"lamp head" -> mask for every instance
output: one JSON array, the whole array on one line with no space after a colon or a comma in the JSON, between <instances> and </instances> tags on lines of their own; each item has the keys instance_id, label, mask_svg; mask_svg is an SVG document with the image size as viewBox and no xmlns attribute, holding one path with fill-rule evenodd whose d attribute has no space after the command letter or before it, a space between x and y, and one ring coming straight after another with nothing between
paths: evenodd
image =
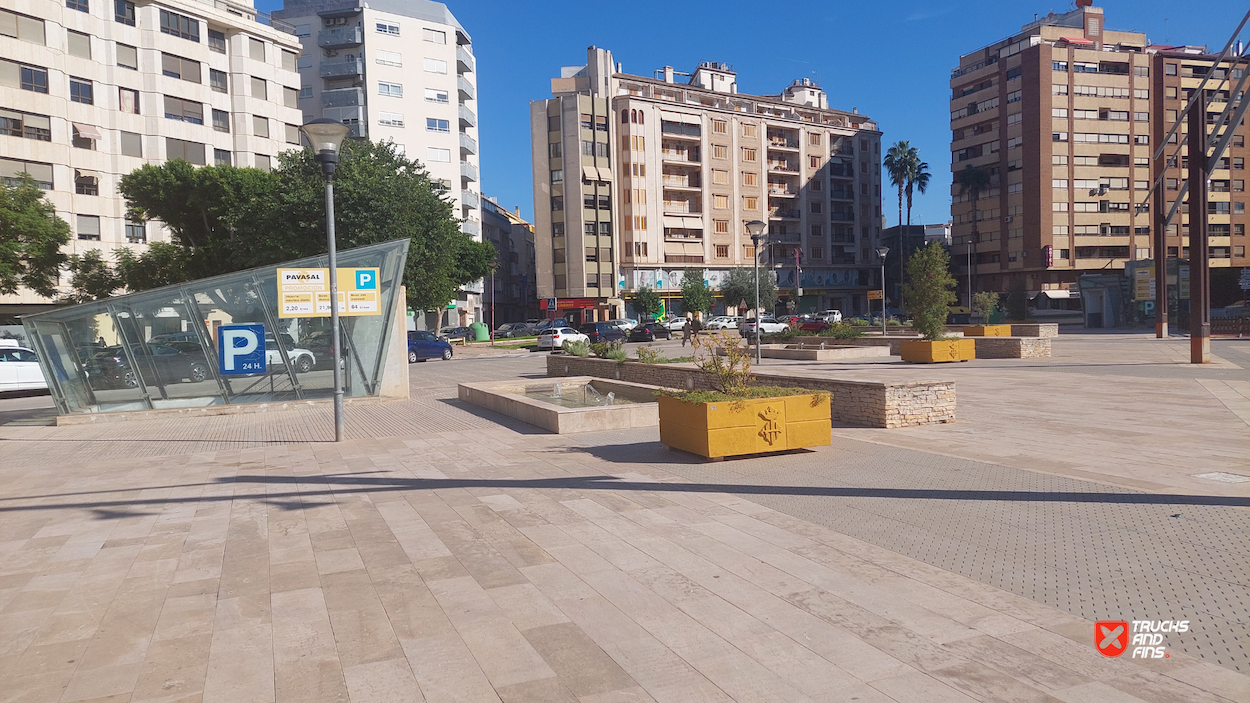
<instances>
[{"instance_id":1,"label":"lamp head","mask_svg":"<svg viewBox=\"0 0 1250 703\"><path fill-rule=\"evenodd\" d=\"M322 165L323 172L328 176L332 175L339 160L339 153L344 140L350 132L350 128L338 121L327 118L317 118L301 126L300 130L312 147L315 160Z\"/></svg>"},{"instance_id":2,"label":"lamp head","mask_svg":"<svg viewBox=\"0 0 1250 703\"><path fill-rule=\"evenodd\" d=\"M758 220L754 220L746 223L745 227L748 233L753 239L757 239L761 237L766 229L767 225L762 221Z\"/></svg>"},{"instance_id":3,"label":"lamp head","mask_svg":"<svg viewBox=\"0 0 1250 703\"><path fill-rule=\"evenodd\" d=\"M883 259L886 258L890 248L883 246L876 249L877 254Z\"/></svg>"}]
</instances>

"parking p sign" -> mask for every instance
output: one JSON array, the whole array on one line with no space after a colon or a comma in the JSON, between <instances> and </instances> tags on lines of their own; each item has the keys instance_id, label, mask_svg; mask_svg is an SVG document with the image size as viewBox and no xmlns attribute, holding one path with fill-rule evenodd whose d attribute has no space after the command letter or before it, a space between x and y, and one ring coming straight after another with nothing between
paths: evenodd
<instances>
[{"instance_id":1,"label":"parking p sign","mask_svg":"<svg viewBox=\"0 0 1250 703\"><path fill-rule=\"evenodd\" d=\"M266 373L265 333L263 324L242 324L240 325L223 325L217 328L218 354L218 367L222 375L235 375L261 373Z\"/></svg>"}]
</instances>

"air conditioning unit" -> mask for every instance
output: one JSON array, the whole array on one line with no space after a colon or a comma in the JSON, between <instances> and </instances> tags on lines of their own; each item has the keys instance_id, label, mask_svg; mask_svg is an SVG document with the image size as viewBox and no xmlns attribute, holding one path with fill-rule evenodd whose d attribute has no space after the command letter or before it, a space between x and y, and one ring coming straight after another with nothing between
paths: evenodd
<instances>
[{"instance_id":1,"label":"air conditioning unit","mask_svg":"<svg viewBox=\"0 0 1250 703\"><path fill-rule=\"evenodd\" d=\"M338 50L326 50L324 55L328 58L338 57Z\"/></svg>"}]
</instances>

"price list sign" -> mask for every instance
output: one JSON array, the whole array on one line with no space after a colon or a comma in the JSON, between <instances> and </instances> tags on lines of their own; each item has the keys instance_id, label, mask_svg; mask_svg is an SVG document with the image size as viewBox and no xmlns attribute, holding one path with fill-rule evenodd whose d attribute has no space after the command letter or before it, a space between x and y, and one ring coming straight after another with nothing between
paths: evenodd
<instances>
[{"instance_id":1,"label":"price list sign","mask_svg":"<svg viewBox=\"0 0 1250 703\"><path fill-rule=\"evenodd\" d=\"M278 269L278 283L279 317L284 318L311 317L327 317L331 315L330 299L329 268L315 269ZM341 316L381 315L378 268L338 268L338 311Z\"/></svg>"}]
</instances>

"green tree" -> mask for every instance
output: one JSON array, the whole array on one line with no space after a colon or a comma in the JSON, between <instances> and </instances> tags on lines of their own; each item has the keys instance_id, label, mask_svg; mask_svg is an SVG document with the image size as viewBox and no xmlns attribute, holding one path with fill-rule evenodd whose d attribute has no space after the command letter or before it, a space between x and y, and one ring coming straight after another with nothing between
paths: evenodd
<instances>
[{"instance_id":1,"label":"green tree","mask_svg":"<svg viewBox=\"0 0 1250 703\"><path fill-rule=\"evenodd\" d=\"M928 246L914 252L906 264L910 280L903 288L913 317L912 326L928 340L934 340L942 337L950 306L957 300L953 290L956 284L948 269L949 257L945 249L936 241Z\"/></svg>"},{"instance_id":2,"label":"green tree","mask_svg":"<svg viewBox=\"0 0 1250 703\"><path fill-rule=\"evenodd\" d=\"M682 285L683 309L688 312L706 313L710 311L714 302L712 292L706 283L704 277L705 273L703 269L686 269L683 275Z\"/></svg>"},{"instance_id":3,"label":"green tree","mask_svg":"<svg viewBox=\"0 0 1250 703\"><path fill-rule=\"evenodd\" d=\"M981 317L983 324L987 324L997 310L1000 302L1000 294L990 291L977 292L973 297L971 308L972 312Z\"/></svg>"},{"instance_id":4,"label":"green tree","mask_svg":"<svg viewBox=\"0 0 1250 703\"><path fill-rule=\"evenodd\" d=\"M719 290L727 305L743 306L747 309L755 308L756 288L755 268L735 267L730 269ZM776 283L772 274L767 268L760 268L759 297L761 309L772 310L777 302L778 294Z\"/></svg>"},{"instance_id":5,"label":"green tree","mask_svg":"<svg viewBox=\"0 0 1250 703\"><path fill-rule=\"evenodd\" d=\"M900 258L900 281L904 280L904 265L908 257L906 242L910 228L914 194L916 190L922 194L926 192L931 177L927 163L921 160L917 148L910 145L909 141L899 141L889 148L883 162L892 183L898 191L899 220L899 240L898 251ZM906 220L904 221L903 213L904 201L906 205Z\"/></svg>"},{"instance_id":6,"label":"green tree","mask_svg":"<svg viewBox=\"0 0 1250 703\"><path fill-rule=\"evenodd\" d=\"M638 288L634 296L633 302L635 310L637 310L639 314L654 318L661 314L664 309L663 301L660 295L652 288L644 285Z\"/></svg>"},{"instance_id":7,"label":"green tree","mask_svg":"<svg viewBox=\"0 0 1250 703\"><path fill-rule=\"evenodd\" d=\"M66 268L70 274L70 284L72 292L64 297L65 302L78 303L107 298L123 287L121 280L106 258L102 250L92 249L82 254L73 254L68 257Z\"/></svg>"},{"instance_id":8,"label":"green tree","mask_svg":"<svg viewBox=\"0 0 1250 703\"><path fill-rule=\"evenodd\" d=\"M969 165L955 174L954 181L959 188L960 195L969 197L972 203L972 224L970 240L968 244L968 252L972 252L979 239L978 224L978 207L980 194L990 187L991 173L986 169ZM975 262L969 262L967 283L969 291L975 289Z\"/></svg>"},{"instance_id":9,"label":"green tree","mask_svg":"<svg viewBox=\"0 0 1250 703\"><path fill-rule=\"evenodd\" d=\"M60 248L70 240L70 226L55 214L55 209L29 175L24 175L17 185L0 185L0 294L15 294L20 287L27 287L42 296L50 298L56 295L56 286L61 266L67 260Z\"/></svg>"}]
</instances>

